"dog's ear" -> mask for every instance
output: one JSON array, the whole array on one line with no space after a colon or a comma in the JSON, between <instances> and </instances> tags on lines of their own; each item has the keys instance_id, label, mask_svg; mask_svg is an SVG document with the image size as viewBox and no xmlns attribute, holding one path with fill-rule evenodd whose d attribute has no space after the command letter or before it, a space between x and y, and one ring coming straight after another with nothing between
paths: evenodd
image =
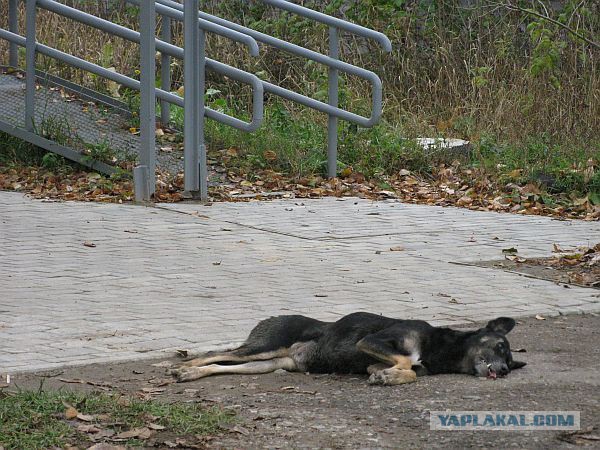
<instances>
[{"instance_id":1,"label":"dog's ear","mask_svg":"<svg viewBox=\"0 0 600 450\"><path fill-rule=\"evenodd\" d=\"M509 369L512 370L518 369L523 367L528 363L519 361L511 360L509 364L508 365Z\"/></svg>"},{"instance_id":2,"label":"dog's ear","mask_svg":"<svg viewBox=\"0 0 600 450\"><path fill-rule=\"evenodd\" d=\"M514 327L516 323L514 319L506 317L501 317L491 321L487 323L486 329L505 335L509 333Z\"/></svg>"}]
</instances>

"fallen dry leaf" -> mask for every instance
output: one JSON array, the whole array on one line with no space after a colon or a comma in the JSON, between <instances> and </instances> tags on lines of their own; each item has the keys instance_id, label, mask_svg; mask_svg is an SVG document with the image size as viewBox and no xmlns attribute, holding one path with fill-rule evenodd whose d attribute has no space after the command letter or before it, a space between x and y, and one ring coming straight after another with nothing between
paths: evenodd
<instances>
[{"instance_id":1,"label":"fallen dry leaf","mask_svg":"<svg viewBox=\"0 0 600 450\"><path fill-rule=\"evenodd\" d=\"M82 421L89 422L93 421L95 418L95 416L91 415L87 415L79 413L76 416L77 419Z\"/></svg>"},{"instance_id":2,"label":"fallen dry leaf","mask_svg":"<svg viewBox=\"0 0 600 450\"><path fill-rule=\"evenodd\" d=\"M151 366L156 367L165 368L169 368L173 366L173 363L169 361L162 361L162 362L151 364Z\"/></svg>"},{"instance_id":3,"label":"fallen dry leaf","mask_svg":"<svg viewBox=\"0 0 600 450\"><path fill-rule=\"evenodd\" d=\"M539 315L537 315L534 317L538 320L546 320L546 318L538 314Z\"/></svg>"},{"instance_id":4,"label":"fallen dry leaf","mask_svg":"<svg viewBox=\"0 0 600 450\"><path fill-rule=\"evenodd\" d=\"M160 378L162 379L157 378L153 378L148 381L149 384L152 384L156 386L154 387L159 387L166 386L175 382L174 379L170 378Z\"/></svg>"},{"instance_id":5,"label":"fallen dry leaf","mask_svg":"<svg viewBox=\"0 0 600 450\"><path fill-rule=\"evenodd\" d=\"M142 388L142 392L150 394L159 394L165 392L166 389L165 388L153 387L151 388Z\"/></svg>"},{"instance_id":6,"label":"fallen dry leaf","mask_svg":"<svg viewBox=\"0 0 600 450\"><path fill-rule=\"evenodd\" d=\"M150 438L155 432L147 427L140 427L142 428L137 428L124 432L115 435L112 439L130 439L135 438L144 440Z\"/></svg>"},{"instance_id":7,"label":"fallen dry leaf","mask_svg":"<svg viewBox=\"0 0 600 450\"><path fill-rule=\"evenodd\" d=\"M273 161L277 159L277 155L274 151L268 150L266 150L263 154L264 158L268 161Z\"/></svg>"},{"instance_id":8,"label":"fallen dry leaf","mask_svg":"<svg viewBox=\"0 0 600 450\"><path fill-rule=\"evenodd\" d=\"M390 248L390 251L395 252L405 251L405 248L403 246L399 245L398 246L394 246Z\"/></svg>"},{"instance_id":9,"label":"fallen dry leaf","mask_svg":"<svg viewBox=\"0 0 600 450\"><path fill-rule=\"evenodd\" d=\"M94 243L89 241L85 241L84 243L83 241L83 245L87 247L95 248L96 247L96 243L95 245Z\"/></svg>"},{"instance_id":10,"label":"fallen dry leaf","mask_svg":"<svg viewBox=\"0 0 600 450\"><path fill-rule=\"evenodd\" d=\"M114 445L105 443L99 443L87 448L87 450L127 450L126 447L118 445Z\"/></svg>"},{"instance_id":11,"label":"fallen dry leaf","mask_svg":"<svg viewBox=\"0 0 600 450\"><path fill-rule=\"evenodd\" d=\"M117 403L120 407L121 406L127 407L131 405L131 399L127 397L123 396L122 396L117 399Z\"/></svg>"},{"instance_id":12,"label":"fallen dry leaf","mask_svg":"<svg viewBox=\"0 0 600 450\"><path fill-rule=\"evenodd\" d=\"M77 409L71 406L66 409L64 415L66 419L70 420L76 418L79 413L78 413Z\"/></svg>"},{"instance_id":13,"label":"fallen dry leaf","mask_svg":"<svg viewBox=\"0 0 600 450\"><path fill-rule=\"evenodd\" d=\"M100 428L97 427L93 425L87 424L81 424L77 426L77 431L85 433L88 433L92 434L97 433L101 431Z\"/></svg>"}]
</instances>

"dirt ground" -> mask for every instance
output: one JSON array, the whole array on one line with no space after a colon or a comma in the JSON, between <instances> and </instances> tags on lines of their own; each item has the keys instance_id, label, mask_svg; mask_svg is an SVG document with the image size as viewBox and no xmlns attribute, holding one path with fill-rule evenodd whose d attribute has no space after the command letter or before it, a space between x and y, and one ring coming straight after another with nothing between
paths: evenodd
<instances>
[{"instance_id":1,"label":"dirt ground","mask_svg":"<svg viewBox=\"0 0 600 450\"><path fill-rule=\"evenodd\" d=\"M219 376L188 383L160 385L168 380L164 368L152 366L159 361L142 361L70 368L46 373L15 375L12 382L22 388L38 388L43 377L45 388L92 390L106 383L103 389L134 395L151 395L164 401L195 402L209 406L217 405L237 412L237 421L218 434L204 441L209 448L465 448L473 447L518 448L572 448L578 445L596 445L600 427L600 350L600 316L592 314L553 317L542 320L530 318L518 320L518 325L509 336L512 348L527 350L515 354L515 359L524 360L528 365L503 379L491 380L458 375L425 376L413 384L393 387L368 386L364 376L314 375L283 372L259 376ZM595 427L584 438L566 437L555 431L519 432L480 431L429 431L429 410L580 410L582 428ZM159 440L147 443L163 447ZM178 363L180 359L173 357L169 362ZM79 379L87 384L72 383Z\"/></svg>"},{"instance_id":2,"label":"dirt ground","mask_svg":"<svg viewBox=\"0 0 600 450\"><path fill-rule=\"evenodd\" d=\"M474 264L480 267L494 268L523 275L529 277L551 281L557 284L562 284L566 289L572 285L600 289L600 244L596 244L599 250L593 253L595 257L594 264L589 264L581 257L582 261L557 257L545 258L524 259L521 261L514 261L508 260L481 262ZM566 265L567 262L575 263L576 264Z\"/></svg>"}]
</instances>

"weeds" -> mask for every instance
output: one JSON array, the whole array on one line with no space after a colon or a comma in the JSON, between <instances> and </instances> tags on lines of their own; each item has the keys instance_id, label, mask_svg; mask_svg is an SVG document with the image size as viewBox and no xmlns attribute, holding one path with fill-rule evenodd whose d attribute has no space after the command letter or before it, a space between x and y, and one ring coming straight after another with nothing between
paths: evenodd
<instances>
[{"instance_id":1,"label":"weeds","mask_svg":"<svg viewBox=\"0 0 600 450\"><path fill-rule=\"evenodd\" d=\"M105 139L96 144L85 143L85 153L87 158L91 160L99 161L104 162L109 164L113 164L117 161L116 154L114 150L111 146L109 141L105 137Z\"/></svg>"}]
</instances>

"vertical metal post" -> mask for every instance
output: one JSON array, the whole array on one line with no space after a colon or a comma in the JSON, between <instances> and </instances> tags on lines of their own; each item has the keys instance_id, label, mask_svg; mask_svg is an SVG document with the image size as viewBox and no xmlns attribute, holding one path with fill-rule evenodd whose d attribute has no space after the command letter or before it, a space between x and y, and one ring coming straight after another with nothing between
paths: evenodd
<instances>
[{"instance_id":1,"label":"vertical metal post","mask_svg":"<svg viewBox=\"0 0 600 450\"><path fill-rule=\"evenodd\" d=\"M337 176L338 131L338 118L329 114L328 121L328 177L333 178ZM330 106L338 107L339 101L339 74L337 69L329 68L329 87L328 92ZM339 36L338 29L334 27L330 27L329 32L330 57L334 59L339 59Z\"/></svg>"},{"instance_id":2,"label":"vertical metal post","mask_svg":"<svg viewBox=\"0 0 600 450\"><path fill-rule=\"evenodd\" d=\"M35 97L36 81L35 71L36 55L36 20L37 4L36 0L26 0L26 84L25 117L25 127L27 131L34 132Z\"/></svg>"},{"instance_id":3,"label":"vertical metal post","mask_svg":"<svg viewBox=\"0 0 600 450\"><path fill-rule=\"evenodd\" d=\"M206 149L204 136L205 106L204 102L205 82L205 31L198 28L198 0L185 0L184 5L184 119L184 181L185 191L194 196L199 193L202 201L208 200L207 167Z\"/></svg>"},{"instance_id":4,"label":"vertical metal post","mask_svg":"<svg viewBox=\"0 0 600 450\"><path fill-rule=\"evenodd\" d=\"M198 121L197 132L198 136L199 170L199 174L200 180L199 184L200 190L200 197L202 201L208 201L208 184L207 161L207 154L205 140L205 89L206 79L205 75L206 63L205 47L206 49L206 32L202 29L198 30L199 63L197 69L198 103L197 101L198 115Z\"/></svg>"},{"instance_id":5,"label":"vertical metal post","mask_svg":"<svg viewBox=\"0 0 600 450\"><path fill-rule=\"evenodd\" d=\"M198 116L199 112L197 107L199 103L197 71L200 57L199 48L198 5L197 0L184 0L184 190L191 195L199 191L199 167L198 136L197 129L199 122Z\"/></svg>"},{"instance_id":6,"label":"vertical metal post","mask_svg":"<svg viewBox=\"0 0 600 450\"><path fill-rule=\"evenodd\" d=\"M147 193L150 197L155 191L156 181L155 177L156 161L155 123L156 117L155 73L156 68L155 57L156 50L155 45L156 15L154 1L141 1L140 6L140 80L141 86L140 93L141 97L140 116L140 166L147 166L147 171L137 171L146 176L148 187ZM142 200L149 200L148 197Z\"/></svg>"},{"instance_id":7,"label":"vertical metal post","mask_svg":"<svg viewBox=\"0 0 600 450\"><path fill-rule=\"evenodd\" d=\"M9 0L9 9L8 13L9 17L9 31L13 33L18 34L18 0ZM9 66L16 67L18 66L18 47L16 43L11 42L9 45Z\"/></svg>"},{"instance_id":8,"label":"vertical metal post","mask_svg":"<svg viewBox=\"0 0 600 450\"><path fill-rule=\"evenodd\" d=\"M161 55L161 87L164 91L171 92L171 69L170 71L171 57L163 52ZM172 38L171 23L171 18L163 14L162 21L161 38L164 42L171 43ZM161 122L163 126L167 126L170 121L170 103L166 101L162 100L160 104L161 106Z\"/></svg>"}]
</instances>

